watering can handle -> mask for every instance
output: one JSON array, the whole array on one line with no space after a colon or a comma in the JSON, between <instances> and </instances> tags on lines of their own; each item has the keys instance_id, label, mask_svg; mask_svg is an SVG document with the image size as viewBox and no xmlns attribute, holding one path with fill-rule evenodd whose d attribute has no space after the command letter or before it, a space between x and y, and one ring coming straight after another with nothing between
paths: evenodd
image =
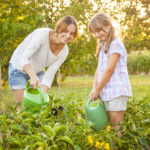
<instances>
[{"instance_id":1,"label":"watering can handle","mask_svg":"<svg viewBox=\"0 0 150 150\"><path fill-rule=\"evenodd\" d=\"M43 92L39 86L37 86L37 90L38 90L40 94L40 98L43 105L44 103L44 96ZM30 80L28 80L26 85L26 89L28 89L30 84Z\"/></svg>"},{"instance_id":2,"label":"watering can handle","mask_svg":"<svg viewBox=\"0 0 150 150\"><path fill-rule=\"evenodd\" d=\"M28 80L26 85L26 89L28 89L30 84L30 80Z\"/></svg>"},{"instance_id":3,"label":"watering can handle","mask_svg":"<svg viewBox=\"0 0 150 150\"><path fill-rule=\"evenodd\" d=\"M89 105L92 100L92 98L89 98L86 104L87 107L89 107ZM101 100L100 104L105 110L105 106L103 100L102 102Z\"/></svg>"},{"instance_id":4,"label":"watering can handle","mask_svg":"<svg viewBox=\"0 0 150 150\"><path fill-rule=\"evenodd\" d=\"M39 91L40 95L41 99L40 97L42 104L44 104L44 96L43 92L39 86L37 86L37 90Z\"/></svg>"},{"instance_id":5,"label":"watering can handle","mask_svg":"<svg viewBox=\"0 0 150 150\"><path fill-rule=\"evenodd\" d=\"M89 107L89 105L92 100L92 98L89 98L86 104L87 107Z\"/></svg>"}]
</instances>

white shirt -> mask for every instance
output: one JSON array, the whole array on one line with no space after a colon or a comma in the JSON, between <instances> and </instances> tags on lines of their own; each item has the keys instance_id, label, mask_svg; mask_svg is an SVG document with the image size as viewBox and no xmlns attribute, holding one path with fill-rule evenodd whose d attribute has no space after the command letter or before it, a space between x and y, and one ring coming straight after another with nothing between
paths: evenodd
<instances>
[{"instance_id":1,"label":"white shirt","mask_svg":"<svg viewBox=\"0 0 150 150\"><path fill-rule=\"evenodd\" d=\"M41 71L45 71L45 68L48 67L46 72L45 73L41 82L41 85L45 85L49 87L51 86L52 82L56 72L65 60L69 52L68 47L66 44L63 49L56 55L53 54L50 48L49 41L49 31L52 29L46 28L40 28L35 30L26 37L20 44L16 49L13 54L11 58L10 62L14 68L24 73L23 68L26 64L30 64L33 70L37 73Z\"/></svg>"}]
</instances>

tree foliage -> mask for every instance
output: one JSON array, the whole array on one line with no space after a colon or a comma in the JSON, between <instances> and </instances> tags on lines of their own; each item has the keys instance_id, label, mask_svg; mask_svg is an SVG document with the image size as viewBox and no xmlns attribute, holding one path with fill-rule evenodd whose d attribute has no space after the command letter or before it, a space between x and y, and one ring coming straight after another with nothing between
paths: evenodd
<instances>
[{"instance_id":1,"label":"tree foliage","mask_svg":"<svg viewBox=\"0 0 150 150\"><path fill-rule=\"evenodd\" d=\"M36 28L47 27L54 29L56 21L67 14L73 16L77 19L80 29L80 35L78 39L73 42L75 43L69 43L69 47L70 51L69 55L64 65L61 70L64 74L74 75L79 74L89 74L93 73L96 67L97 60L94 56L96 44L95 38L89 33L88 28L88 23L90 19L95 13L99 12L103 12L107 13L122 26L118 29L122 34L122 38L128 51L133 50L146 49L150 49L150 44L149 46L150 38L150 0L135 0L131 1L129 0L125 1L121 0L112 0L112 2L95 0L95 4L92 3L92 1L82 0L70 0L68 4L62 0L0 0L0 32L1 36L0 41L0 62L2 66L2 78L6 80L7 78L7 70L10 58L14 50L25 37ZM97 9L94 9L94 5L97 5ZM115 25L116 29L119 27Z\"/></svg>"}]
</instances>

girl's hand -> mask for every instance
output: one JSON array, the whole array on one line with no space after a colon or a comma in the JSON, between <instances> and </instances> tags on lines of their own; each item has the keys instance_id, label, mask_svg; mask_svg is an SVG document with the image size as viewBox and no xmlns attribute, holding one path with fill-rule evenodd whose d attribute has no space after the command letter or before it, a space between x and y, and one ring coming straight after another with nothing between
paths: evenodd
<instances>
[{"instance_id":1,"label":"girl's hand","mask_svg":"<svg viewBox=\"0 0 150 150\"><path fill-rule=\"evenodd\" d=\"M96 89L94 90L92 90L89 96L90 97L94 100L98 99L100 96L100 91Z\"/></svg>"},{"instance_id":2,"label":"girl's hand","mask_svg":"<svg viewBox=\"0 0 150 150\"><path fill-rule=\"evenodd\" d=\"M30 77L30 83L33 88L36 89L36 87L40 85L40 81L36 74L35 75Z\"/></svg>"},{"instance_id":3,"label":"girl's hand","mask_svg":"<svg viewBox=\"0 0 150 150\"><path fill-rule=\"evenodd\" d=\"M95 90L96 89L92 89L88 97L88 98L92 98L91 97L93 94Z\"/></svg>"}]
</instances>

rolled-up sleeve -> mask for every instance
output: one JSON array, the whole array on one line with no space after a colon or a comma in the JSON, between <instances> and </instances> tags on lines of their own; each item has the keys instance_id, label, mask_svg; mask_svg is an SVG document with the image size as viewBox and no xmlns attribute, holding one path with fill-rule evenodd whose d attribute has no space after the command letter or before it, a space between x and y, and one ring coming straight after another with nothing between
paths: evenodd
<instances>
[{"instance_id":1,"label":"rolled-up sleeve","mask_svg":"<svg viewBox=\"0 0 150 150\"><path fill-rule=\"evenodd\" d=\"M68 54L68 50L67 48L66 52L61 55L54 63L50 65L45 73L41 82L41 85L45 85L50 88L53 81L55 75L60 66L62 65L66 58Z\"/></svg>"}]
</instances>

